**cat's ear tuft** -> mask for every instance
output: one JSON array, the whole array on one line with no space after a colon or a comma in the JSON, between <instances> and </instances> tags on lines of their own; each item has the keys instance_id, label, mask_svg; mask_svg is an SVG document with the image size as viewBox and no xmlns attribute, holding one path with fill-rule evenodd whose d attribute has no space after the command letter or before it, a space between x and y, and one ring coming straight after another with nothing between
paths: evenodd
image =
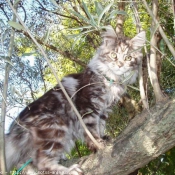
<instances>
[{"instance_id":1,"label":"cat's ear tuft","mask_svg":"<svg viewBox=\"0 0 175 175\"><path fill-rule=\"evenodd\" d=\"M143 31L141 32L135 36L135 37L130 40L130 43L132 47L136 49L140 47L143 47L146 41L146 35L145 31Z\"/></svg>"},{"instance_id":2,"label":"cat's ear tuft","mask_svg":"<svg viewBox=\"0 0 175 175\"><path fill-rule=\"evenodd\" d=\"M113 26L107 26L106 29L106 31L101 34L103 35L101 35L103 39L103 43L105 46L109 46L114 44L116 39L117 39L117 36L115 30L111 27Z\"/></svg>"}]
</instances>

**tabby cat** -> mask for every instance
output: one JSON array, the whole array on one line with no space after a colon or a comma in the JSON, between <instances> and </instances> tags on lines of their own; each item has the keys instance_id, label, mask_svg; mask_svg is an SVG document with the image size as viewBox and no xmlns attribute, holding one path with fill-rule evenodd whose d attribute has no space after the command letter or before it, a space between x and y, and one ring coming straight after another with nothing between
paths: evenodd
<instances>
[{"instance_id":1,"label":"tabby cat","mask_svg":"<svg viewBox=\"0 0 175 175\"><path fill-rule=\"evenodd\" d=\"M47 171L47 174L51 174L54 172L60 175L82 175L83 173L78 165L74 165L68 168L61 165L59 163L61 159L66 159L65 154L71 151L75 144L75 141L80 139L86 143L91 150L96 151L96 147L86 134L72 108L68 102L59 86L58 85L50 90L41 97L27 106L19 115L17 119L11 124L10 133L6 137L6 160L9 172L14 166L23 164L32 157L32 161L31 165L39 171ZM105 121L108 117L108 112L110 112L111 105L117 102L124 93L125 93L127 84L131 84L135 82L138 74L138 68L142 55L141 49L145 42L145 32L143 31L131 39L117 36L113 28L109 27L106 32L102 33L103 42L90 62L84 72L77 74L72 74L67 76L62 79L62 83L68 94L72 99L75 105L82 117L84 122L91 133L99 143L104 135L105 125Z\"/></svg>"}]
</instances>

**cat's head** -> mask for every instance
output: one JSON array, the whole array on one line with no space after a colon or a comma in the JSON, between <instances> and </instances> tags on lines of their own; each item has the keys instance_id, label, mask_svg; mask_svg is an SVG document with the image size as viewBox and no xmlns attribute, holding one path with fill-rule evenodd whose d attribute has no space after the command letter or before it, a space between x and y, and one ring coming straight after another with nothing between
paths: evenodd
<instances>
[{"instance_id":1,"label":"cat's head","mask_svg":"<svg viewBox=\"0 0 175 175\"><path fill-rule=\"evenodd\" d=\"M102 44L99 48L96 55L93 60L91 65L97 63L94 67L100 71L97 72L101 72L103 74L107 74L107 76L115 79L114 76L118 76L126 74L131 71L138 70L138 67L143 56L142 53L141 49L142 49L145 43L146 38L144 30L131 39L118 37L113 28L109 27L106 32L105 31L102 35L103 39L103 43Z\"/></svg>"}]
</instances>

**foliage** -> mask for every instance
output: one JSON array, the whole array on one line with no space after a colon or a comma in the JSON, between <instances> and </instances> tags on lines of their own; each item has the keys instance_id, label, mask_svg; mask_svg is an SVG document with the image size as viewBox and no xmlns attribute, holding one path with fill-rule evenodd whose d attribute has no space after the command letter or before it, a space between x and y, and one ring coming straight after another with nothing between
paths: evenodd
<instances>
[{"instance_id":1,"label":"foliage","mask_svg":"<svg viewBox=\"0 0 175 175\"><path fill-rule=\"evenodd\" d=\"M60 79L67 74L83 71L84 67L82 63L87 64L89 60L100 43L100 32L105 29L109 25L116 26L116 15L120 14L125 16L124 32L126 36L133 37L136 33L136 25L134 20L132 8L130 3L126 4L126 11L118 11L118 2L100 0L96 1L85 0L81 2L78 0L72 1L36 0L30 1L21 1L18 8L18 12L25 23L39 42L44 48L48 56ZM56 83L55 79L46 63L31 40L18 22L16 23L11 22L12 14L7 4L1 0L0 3L0 15L2 15L0 22L0 28L1 46L0 54L1 58L0 63L0 74L4 74L5 63L8 62L7 52L9 45L9 40L10 26L14 27L16 31L15 44L12 58L10 63L11 69L7 105L7 111L16 106L24 106L39 97ZM160 41L159 48L164 55L161 64L160 82L162 90L169 95L175 94L175 62L164 43ZM174 174L175 149L172 149L152 162L140 171L144 174L155 174L159 175L170 174ZM111 136L116 137L126 126L129 121L128 112L120 102L114 109L108 121L106 133ZM159 15L161 24L170 40L173 42L174 29L173 28L173 16L170 7L169 1L159 1ZM150 28L151 20L143 5L140 2L138 5L140 21L143 28L147 33L148 41L150 38ZM140 99L139 92L129 87L128 92L133 99L141 106L139 102ZM87 148L80 142L77 143L81 156L89 154ZM148 82L148 92L150 105L155 100L152 88ZM68 158L80 156L75 148ZM3 77L0 76L0 88L2 88ZM138 83L134 86L138 87ZM149 50L149 43L147 43L148 47Z\"/></svg>"},{"instance_id":2,"label":"foliage","mask_svg":"<svg viewBox=\"0 0 175 175\"><path fill-rule=\"evenodd\" d=\"M175 174L175 148L173 148L167 152L164 154L163 154L157 158L155 160L150 162L147 166L139 170L139 172L143 174L144 175L153 175L151 174L160 175L171 175Z\"/></svg>"},{"instance_id":3,"label":"foliage","mask_svg":"<svg viewBox=\"0 0 175 175\"><path fill-rule=\"evenodd\" d=\"M161 76L162 85L162 89L164 89L164 92L168 94L169 95L173 95L174 97L175 93L175 77L174 79L175 75L175 61L172 57L168 56L170 57L169 59L167 55L166 57L162 64L162 71L163 69Z\"/></svg>"},{"instance_id":4,"label":"foliage","mask_svg":"<svg viewBox=\"0 0 175 175\"><path fill-rule=\"evenodd\" d=\"M78 158L89 155L91 152L87 147L82 141L78 141L77 140L76 145L74 149L73 148L70 154L67 154L67 158L71 159L74 158Z\"/></svg>"},{"instance_id":5,"label":"foliage","mask_svg":"<svg viewBox=\"0 0 175 175\"><path fill-rule=\"evenodd\" d=\"M110 115L109 120L108 118L106 129L106 134L109 135L109 136L114 138L119 135L122 131L127 125L129 120L128 119L128 114L125 108L119 103L115 106L114 105L113 111Z\"/></svg>"}]
</instances>

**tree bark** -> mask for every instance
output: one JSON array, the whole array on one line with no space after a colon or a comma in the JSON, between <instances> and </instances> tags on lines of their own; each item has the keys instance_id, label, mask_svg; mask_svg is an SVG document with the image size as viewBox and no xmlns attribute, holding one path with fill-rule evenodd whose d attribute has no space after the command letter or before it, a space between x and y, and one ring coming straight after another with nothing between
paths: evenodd
<instances>
[{"instance_id":1,"label":"tree bark","mask_svg":"<svg viewBox=\"0 0 175 175\"><path fill-rule=\"evenodd\" d=\"M166 35L161 26L157 20L154 16L147 3L146 0L142 0L142 1L145 6L145 7L147 10L150 16L151 16L159 30L160 33L166 44L169 49L169 50L172 54L175 59L175 50L173 45L169 40Z\"/></svg>"},{"instance_id":2,"label":"tree bark","mask_svg":"<svg viewBox=\"0 0 175 175\"><path fill-rule=\"evenodd\" d=\"M151 29L152 36L151 39L150 44L151 42L150 51L150 57L149 72L150 80L153 87L156 99L156 102L159 102L166 99L163 93L162 93L158 79L157 70L157 52L156 48L158 47L157 44L157 38L156 34L157 36L156 27L157 27L154 21L155 20L152 20ZM158 8L158 0L154 0L153 3L152 11L154 16L156 17L154 18L157 18Z\"/></svg>"},{"instance_id":3,"label":"tree bark","mask_svg":"<svg viewBox=\"0 0 175 175\"><path fill-rule=\"evenodd\" d=\"M116 32L118 36L123 36L123 27L125 19L125 16L120 14L118 14L116 18ZM125 11L125 4L127 4L123 1L119 1L117 4L118 6L118 10L121 11Z\"/></svg>"},{"instance_id":4,"label":"tree bark","mask_svg":"<svg viewBox=\"0 0 175 175\"><path fill-rule=\"evenodd\" d=\"M173 99L158 105L157 105L148 111L144 111L133 119L126 128L116 139L113 143L108 143L104 149L99 151L95 154L90 155L86 158L82 158L79 162L86 175L127 175L144 166L157 157L161 154L172 148L175 144L175 109L175 99Z\"/></svg>"}]
</instances>

